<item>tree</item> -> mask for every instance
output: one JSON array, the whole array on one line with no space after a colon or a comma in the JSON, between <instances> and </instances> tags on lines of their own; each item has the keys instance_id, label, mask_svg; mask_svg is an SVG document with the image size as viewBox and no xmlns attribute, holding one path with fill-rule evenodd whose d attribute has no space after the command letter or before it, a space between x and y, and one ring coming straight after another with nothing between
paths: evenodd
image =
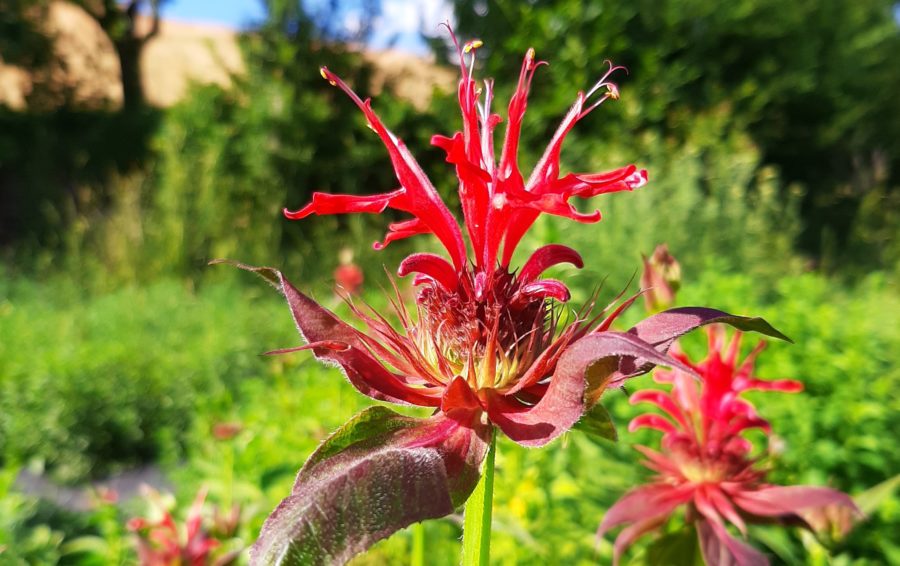
<instances>
[{"instance_id":1,"label":"tree","mask_svg":"<svg viewBox=\"0 0 900 566\"><path fill-rule=\"evenodd\" d=\"M112 42L119 58L123 93L123 105L126 112L141 108L146 104L141 74L141 53L146 43L159 33L160 25L160 9L165 0L134 0L121 4L115 0L78 0L78 4L97 21ZM149 7L151 22L149 30L142 34L139 29L138 16Z\"/></svg>"},{"instance_id":2,"label":"tree","mask_svg":"<svg viewBox=\"0 0 900 566\"><path fill-rule=\"evenodd\" d=\"M499 56L483 57L484 76L513 76L526 49L532 45L553 60L546 72L551 83L588 85L606 57L628 67L632 73L623 81L626 97L639 105L638 111L587 124L595 131L580 130L595 138L652 130L676 141L698 113L719 109L727 112L732 126L749 132L764 154L765 165L777 165L787 183L800 183L806 190L803 205L805 228L800 243L805 251L819 255L823 233L832 233L841 245L855 219L860 201L880 186L895 194L900 183L900 114L896 102L900 87L900 66L896 65L895 54L900 51L900 27L894 17L894 0L861 0L857 2L742 0L724 3L713 0L639 0L633 3L602 0L456 0L457 33L465 38L480 37ZM572 95L561 88L534 98L534 110L559 113Z\"/></svg>"}]
</instances>

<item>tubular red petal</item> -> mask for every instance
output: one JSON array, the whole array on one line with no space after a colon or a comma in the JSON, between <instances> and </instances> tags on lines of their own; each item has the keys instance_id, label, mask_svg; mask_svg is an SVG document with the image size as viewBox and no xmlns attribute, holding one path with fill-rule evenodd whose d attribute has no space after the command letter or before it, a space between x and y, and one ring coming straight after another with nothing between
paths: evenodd
<instances>
[{"instance_id":1,"label":"tubular red petal","mask_svg":"<svg viewBox=\"0 0 900 566\"><path fill-rule=\"evenodd\" d=\"M312 214L322 215L352 213L382 213L394 201L404 193L404 188L388 193L365 196L334 194L315 192L310 203L299 210L295 211L284 210L284 214L287 218L295 220L304 218Z\"/></svg>"},{"instance_id":2,"label":"tubular red petal","mask_svg":"<svg viewBox=\"0 0 900 566\"><path fill-rule=\"evenodd\" d=\"M689 429L690 425L683 411L673 400L670 396L661 391L649 389L646 389L633 393L629 399L631 404L635 404L643 402L654 404L677 421L680 426L685 429Z\"/></svg>"},{"instance_id":3,"label":"tubular red petal","mask_svg":"<svg viewBox=\"0 0 900 566\"><path fill-rule=\"evenodd\" d=\"M795 515L804 510L832 505L847 507L857 512L858 508L851 497L844 493L829 488L810 486L773 486L753 491L743 491L735 493L732 497L736 504L749 513L761 516L778 516Z\"/></svg>"},{"instance_id":4,"label":"tubular red petal","mask_svg":"<svg viewBox=\"0 0 900 566\"><path fill-rule=\"evenodd\" d=\"M676 491L673 487L655 484L636 488L628 492L615 503L605 514L598 528L597 536L601 537L610 530L620 525L645 520L656 515L671 513L674 508L682 502L680 497L673 497Z\"/></svg>"},{"instance_id":5,"label":"tubular red petal","mask_svg":"<svg viewBox=\"0 0 900 566\"><path fill-rule=\"evenodd\" d=\"M712 486L709 486L706 493L711 503L723 517L736 526L745 537L747 534L746 524L738 514L735 508L725 495L718 489Z\"/></svg>"},{"instance_id":6,"label":"tubular red petal","mask_svg":"<svg viewBox=\"0 0 900 566\"><path fill-rule=\"evenodd\" d=\"M493 166L493 155L485 155L479 130L478 102L478 91L471 73L471 68L466 66L465 55L469 55L474 67L475 50L482 45L480 41L472 41L461 47L454 33L450 30L451 39L456 48L459 60L460 78L458 89L458 98L463 124L463 132L454 137L458 139L458 148L453 148L462 158L457 157L454 161L457 165L457 171L460 175L460 195L466 224L473 246L477 263L482 261L481 253L484 246L484 228L490 200L489 188L478 175L470 175L469 168L480 169L482 161ZM448 162L451 154L448 150Z\"/></svg>"},{"instance_id":7,"label":"tubular red petal","mask_svg":"<svg viewBox=\"0 0 900 566\"><path fill-rule=\"evenodd\" d=\"M434 254L426 253L417 253L409 256L402 261L398 269L398 275L402 277L412 273L418 273L426 275L430 277L444 287L445 290L450 291L455 290L458 282L458 278L455 270L446 260Z\"/></svg>"},{"instance_id":8,"label":"tubular red petal","mask_svg":"<svg viewBox=\"0 0 900 566\"><path fill-rule=\"evenodd\" d=\"M702 555L706 564L716 564L742 566L769 566L769 562L765 555L745 543L731 536L720 520L707 520L701 519L695 522Z\"/></svg>"},{"instance_id":9,"label":"tubular red petal","mask_svg":"<svg viewBox=\"0 0 900 566\"><path fill-rule=\"evenodd\" d=\"M595 210L591 213L580 213L568 200L569 196L563 194L553 193L543 194L521 193L509 197L509 205L514 208L531 209L536 211L568 218L584 223L591 223L598 222L601 218L600 212Z\"/></svg>"},{"instance_id":10,"label":"tubular red petal","mask_svg":"<svg viewBox=\"0 0 900 566\"><path fill-rule=\"evenodd\" d=\"M608 172L589 174L591 173L571 173L557 180L550 181L535 188L542 193L558 193L568 196L576 196L587 198L607 193L634 189L636 184L625 182L635 174L636 168L633 164Z\"/></svg>"},{"instance_id":11,"label":"tubular red petal","mask_svg":"<svg viewBox=\"0 0 900 566\"><path fill-rule=\"evenodd\" d=\"M523 286L520 292L525 295L531 297L551 298L561 302L567 302L571 296L569 291L565 284L557 280L551 279L542 279L540 280Z\"/></svg>"},{"instance_id":12,"label":"tubular red petal","mask_svg":"<svg viewBox=\"0 0 900 566\"><path fill-rule=\"evenodd\" d=\"M491 180L491 175L482 168L479 163L473 163L467 154L463 134L457 132L452 139L437 135L432 137L432 144L443 149L447 154L446 161L455 165L459 184L460 197L466 228L475 251L476 261L481 262L483 258L480 253L485 247L485 227L490 198L490 189L488 184Z\"/></svg>"},{"instance_id":13,"label":"tubular red petal","mask_svg":"<svg viewBox=\"0 0 900 566\"><path fill-rule=\"evenodd\" d=\"M631 543L645 533L661 525L675 509L679 505L685 502L685 496L676 488L654 484L629 491L606 512L597 532L597 538L601 537L611 529L623 524L632 523L617 536L614 545L614 565L618 564L621 556Z\"/></svg>"},{"instance_id":14,"label":"tubular red petal","mask_svg":"<svg viewBox=\"0 0 900 566\"><path fill-rule=\"evenodd\" d=\"M633 447L648 459L643 465L659 473L669 475L677 478L681 473L678 465L666 456L660 453L641 445L636 445Z\"/></svg>"},{"instance_id":15,"label":"tubular red petal","mask_svg":"<svg viewBox=\"0 0 900 566\"><path fill-rule=\"evenodd\" d=\"M519 171L517 162L518 146L522 122L527 106L527 100L532 79L536 70L543 62L536 62L534 49L529 48L523 60L517 85L509 103L508 112L508 123L499 168L500 178L508 178Z\"/></svg>"},{"instance_id":16,"label":"tubular red petal","mask_svg":"<svg viewBox=\"0 0 900 566\"><path fill-rule=\"evenodd\" d=\"M527 100L532 79L537 68L546 62L534 61L534 49L529 49L523 60L517 85L508 107L508 121L500 161L494 176L494 181L492 185L491 204L487 213L486 233L484 240L486 244L483 261L485 265L493 265L497 258L501 242L515 212L508 207L506 195L511 192L524 190L524 184L518 163L518 148L523 118L527 107ZM508 266L508 257L501 263ZM515 248L515 243L510 247L507 243L506 247Z\"/></svg>"},{"instance_id":17,"label":"tubular red petal","mask_svg":"<svg viewBox=\"0 0 900 566\"><path fill-rule=\"evenodd\" d=\"M653 517L635 523L623 529L614 542L614 548L613 565L618 566L622 556L627 548L636 540L648 532L655 530L663 524L667 518L668 513L657 512Z\"/></svg>"},{"instance_id":18,"label":"tubular red petal","mask_svg":"<svg viewBox=\"0 0 900 566\"><path fill-rule=\"evenodd\" d=\"M408 220L389 224L389 230L383 242L375 242L372 247L377 250L381 250L391 242L403 239L420 234L431 233L430 228L418 218Z\"/></svg>"},{"instance_id":19,"label":"tubular red petal","mask_svg":"<svg viewBox=\"0 0 900 566\"><path fill-rule=\"evenodd\" d=\"M550 244L542 247L537 250L531 255L522 268L518 277L521 282L525 283L529 283L533 281L548 268L561 263L569 263L575 265L578 269L582 268L584 264L580 255L573 249L567 246L556 244Z\"/></svg>"},{"instance_id":20,"label":"tubular red petal","mask_svg":"<svg viewBox=\"0 0 900 566\"><path fill-rule=\"evenodd\" d=\"M629 432L634 432L642 428L650 428L661 432L665 435L673 434L677 434L677 430L669 420L659 415L653 414L644 414L632 419L628 427Z\"/></svg>"},{"instance_id":21,"label":"tubular red petal","mask_svg":"<svg viewBox=\"0 0 900 566\"><path fill-rule=\"evenodd\" d=\"M381 139L387 149L398 179L405 192L390 203L391 207L411 213L423 222L438 238L446 248L456 268L461 269L465 263L465 246L458 224L418 164L401 141L386 128L373 110L369 101L364 101L338 77L322 66L321 73L332 84L337 86L347 94L365 115L371 127Z\"/></svg>"}]
</instances>

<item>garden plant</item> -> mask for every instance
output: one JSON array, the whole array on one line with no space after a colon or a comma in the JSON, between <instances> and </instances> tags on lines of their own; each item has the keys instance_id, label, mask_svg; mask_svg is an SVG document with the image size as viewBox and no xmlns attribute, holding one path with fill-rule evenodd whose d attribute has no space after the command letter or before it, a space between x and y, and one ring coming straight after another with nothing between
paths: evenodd
<instances>
[{"instance_id":1,"label":"garden plant","mask_svg":"<svg viewBox=\"0 0 900 566\"><path fill-rule=\"evenodd\" d=\"M677 338L701 326L717 323L787 339L762 319L744 317L705 307L674 308L645 318L624 332L611 330L614 322L641 294L598 309L593 298L577 310L565 309L571 293L564 282L540 277L546 269L565 262L583 268L582 256L568 246L554 242L535 249L519 269L510 265L521 239L542 213L589 223L600 221L600 211L582 213L569 200L638 189L647 183L648 173L632 165L606 172L560 174L560 156L564 140L573 127L604 102L620 98L611 76L622 69L613 65L585 92L580 92L527 180L518 168L519 139L532 80L541 64L532 48L526 52L505 121L506 132L497 160L493 132L505 120L491 111L494 84L488 79L480 87L473 76L479 40L460 45L450 30L461 74L457 93L464 127L451 137L436 135L432 139L456 170L465 233L403 142L387 129L371 106L324 66L322 77L349 95L387 149L400 187L390 192L368 196L315 193L307 206L284 214L292 220L327 214L405 212L412 217L391 224L383 241L373 244L377 251L393 241L423 234L434 234L448 257L426 252L413 253L399 264L397 276L410 276L418 289L413 310L408 308L396 284L388 313L350 302L350 309L365 330L353 327L297 289L278 269L237 265L263 276L283 294L305 345L273 351L280 355L309 349L318 359L338 365L356 389L375 400L433 409L431 418L407 417L380 405L365 410L328 437L303 465L289 494L268 518L250 554L255 564L344 563L382 538L413 523L446 516L465 504L463 564L488 564L496 438L501 433L522 446L542 447L577 425L589 433L609 430L609 416L600 403L604 391L624 387L628 379L662 365L693 379L703 379L698 369L666 354ZM711 564L748 563L740 553L726 554L702 545ZM709 517L723 549L732 539Z\"/></svg>"}]
</instances>

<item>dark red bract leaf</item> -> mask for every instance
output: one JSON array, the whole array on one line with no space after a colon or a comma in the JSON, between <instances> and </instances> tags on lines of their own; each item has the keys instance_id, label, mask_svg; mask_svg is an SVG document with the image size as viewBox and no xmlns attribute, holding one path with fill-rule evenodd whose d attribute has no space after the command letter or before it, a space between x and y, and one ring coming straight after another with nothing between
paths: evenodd
<instances>
[{"instance_id":1,"label":"dark red bract leaf","mask_svg":"<svg viewBox=\"0 0 900 566\"><path fill-rule=\"evenodd\" d=\"M526 446L543 446L573 426L584 414L588 381L586 377L589 367L606 358L629 356L646 358L656 364L681 367L688 371L692 370L656 351L647 344L629 334L613 332L605 332L588 335L572 345L562 354L544 396L533 407L523 407L510 399L488 390L487 404L490 420L514 441Z\"/></svg>"},{"instance_id":2,"label":"dark red bract leaf","mask_svg":"<svg viewBox=\"0 0 900 566\"><path fill-rule=\"evenodd\" d=\"M715 323L727 324L742 331L751 331L793 343L791 339L773 327L764 319L757 317L745 317L706 307L679 307L662 312L643 320L627 331L640 338L662 352L667 352L675 340L697 328ZM620 367L620 372L625 377L637 375L651 370L654 366L645 359L624 359Z\"/></svg>"},{"instance_id":3,"label":"dark red bract leaf","mask_svg":"<svg viewBox=\"0 0 900 566\"><path fill-rule=\"evenodd\" d=\"M359 414L328 438L310 458L299 473L292 492L267 519L250 555L252 565L319 565L342 564L377 541L412 523L448 515L471 493L478 481L480 465L486 453L488 428L477 432L442 416L420 419L402 416L384 407L372 407Z\"/></svg>"}]
</instances>

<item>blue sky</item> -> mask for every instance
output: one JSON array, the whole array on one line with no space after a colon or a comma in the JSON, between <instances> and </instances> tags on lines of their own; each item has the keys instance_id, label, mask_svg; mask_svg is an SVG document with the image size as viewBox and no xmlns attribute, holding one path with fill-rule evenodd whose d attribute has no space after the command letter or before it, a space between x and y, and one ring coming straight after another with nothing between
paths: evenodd
<instances>
[{"instance_id":1,"label":"blue sky","mask_svg":"<svg viewBox=\"0 0 900 566\"><path fill-rule=\"evenodd\" d=\"M382 0L382 15L375 21L373 34L370 43L373 48L384 48L390 46L408 52L422 54L427 52L426 47L419 37L420 26L424 24L426 31L436 31L438 24L451 18L451 9L445 0ZM184 21L214 23L224 25L238 29L248 27L265 16L259 0L172 0L163 6L163 14L165 18ZM365 16L358 10L351 7L347 11L345 18L347 25L351 26Z\"/></svg>"}]
</instances>

